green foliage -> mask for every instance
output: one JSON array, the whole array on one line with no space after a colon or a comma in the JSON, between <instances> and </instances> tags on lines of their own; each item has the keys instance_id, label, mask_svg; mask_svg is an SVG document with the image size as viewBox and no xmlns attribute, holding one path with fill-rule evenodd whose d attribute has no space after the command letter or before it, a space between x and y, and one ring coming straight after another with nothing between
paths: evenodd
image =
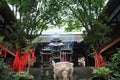
<instances>
[{"instance_id":1,"label":"green foliage","mask_svg":"<svg viewBox=\"0 0 120 80\"><path fill-rule=\"evenodd\" d=\"M8 69L10 68L7 68L5 63L3 59L4 58L0 58L0 79L5 80L13 80L14 79L12 75L13 75L12 71L10 70Z\"/></svg>"},{"instance_id":2,"label":"green foliage","mask_svg":"<svg viewBox=\"0 0 120 80\"><path fill-rule=\"evenodd\" d=\"M0 8L2 6L2 2L0 2Z\"/></svg>"},{"instance_id":3,"label":"green foliage","mask_svg":"<svg viewBox=\"0 0 120 80\"><path fill-rule=\"evenodd\" d=\"M25 71L21 71L23 72L17 72L13 75L15 79L16 78L20 78L23 77L27 79L34 79L34 76Z\"/></svg>"},{"instance_id":4,"label":"green foliage","mask_svg":"<svg viewBox=\"0 0 120 80\"><path fill-rule=\"evenodd\" d=\"M3 59L1 57L0 60L0 71L4 71L6 68L6 66Z\"/></svg>"},{"instance_id":5,"label":"green foliage","mask_svg":"<svg viewBox=\"0 0 120 80\"><path fill-rule=\"evenodd\" d=\"M109 68L104 67L100 67L98 68L93 70L93 74L94 74L98 76L104 77L108 75L112 72Z\"/></svg>"},{"instance_id":6,"label":"green foliage","mask_svg":"<svg viewBox=\"0 0 120 80\"><path fill-rule=\"evenodd\" d=\"M6 2L3 0L4 1L0 1L0 6L1 8L6 7Z\"/></svg>"},{"instance_id":7,"label":"green foliage","mask_svg":"<svg viewBox=\"0 0 120 80\"><path fill-rule=\"evenodd\" d=\"M58 0L57 3L58 3L60 7L60 11L58 16L61 16L61 19L66 27L66 31L78 31L78 32L82 30L84 28L85 29L83 37L84 37L85 42L89 44L90 46L91 47L95 49L97 51L99 51L104 44L110 40L106 35L107 34L112 31L111 30L110 27L109 27L102 23L107 22L108 22L108 19L105 13L104 12L106 8L104 5L105 5L105 0L66 0L68 1L64 0Z\"/></svg>"},{"instance_id":8,"label":"green foliage","mask_svg":"<svg viewBox=\"0 0 120 80\"><path fill-rule=\"evenodd\" d=\"M111 69L113 71L113 75L115 78L116 79L120 79L120 68L119 70L120 62L120 48L118 48L116 53L115 53L111 56L111 60L109 61L108 65Z\"/></svg>"},{"instance_id":9,"label":"green foliage","mask_svg":"<svg viewBox=\"0 0 120 80\"><path fill-rule=\"evenodd\" d=\"M15 16L18 17L16 23L14 25L15 30L13 34L11 34L10 39L11 39L15 42L18 42L23 43L27 40L29 39L31 41L36 37L42 34L42 31L48 29L50 25L56 24L58 20L57 15L58 15L57 11L59 11L59 7L53 5L59 5L55 2L57 2L57 0L33 0L35 1L31 0L7 0L8 3L11 4L12 7L15 7L11 10L13 11Z\"/></svg>"},{"instance_id":10,"label":"green foliage","mask_svg":"<svg viewBox=\"0 0 120 80\"><path fill-rule=\"evenodd\" d=\"M108 20L106 16L106 14L104 14L105 7L104 6L105 0L34 0L34 3L33 0L6 0L14 7L13 11L17 18L18 15L19 17L15 25L16 31L17 32L13 33L12 38L16 41L21 41L21 43L25 41L25 39L29 39L31 40L38 36L42 33L42 31L47 29L51 27L51 26L58 27L64 26L66 29L66 31L80 31L84 28L85 29L84 34L84 39L90 46L98 51L99 51L104 44L110 40L107 36L106 38L105 35L111 31L110 27L108 27L102 22L107 22Z\"/></svg>"},{"instance_id":11,"label":"green foliage","mask_svg":"<svg viewBox=\"0 0 120 80\"><path fill-rule=\"evenodd\" d=\"M0 35L0 41L3 41L4 37L5 36Z\"/></svg>"}]
</instances>

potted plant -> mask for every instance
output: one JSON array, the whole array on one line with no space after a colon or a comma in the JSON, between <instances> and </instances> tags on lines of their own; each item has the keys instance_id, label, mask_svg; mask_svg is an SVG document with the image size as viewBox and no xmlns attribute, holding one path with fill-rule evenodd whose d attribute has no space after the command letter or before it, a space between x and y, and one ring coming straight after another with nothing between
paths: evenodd
<instances>
[{"instance_id":1,"label":"potted plant","mask_svg":"<svg viewBox=\"0 0 120 80\"><path fill-rule=\"evenodd\" d=\"M94 76L92 80L107 80L107 78L112 71L108 68L104 67L100 67L93 70L93 72Z\"/></svg>"}]
</instances>

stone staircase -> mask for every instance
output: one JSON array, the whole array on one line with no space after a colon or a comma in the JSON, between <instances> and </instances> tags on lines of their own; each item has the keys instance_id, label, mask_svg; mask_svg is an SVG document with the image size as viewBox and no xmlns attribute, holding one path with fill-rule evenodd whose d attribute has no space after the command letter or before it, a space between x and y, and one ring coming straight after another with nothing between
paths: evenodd
<instances>
[{"instance_id":1,"label":"stone staircase","mask_svg":"<svg viewBox=\"0 0 120 80\"><path fill-rule=\"evenodd\" d=\"M91 78L93 76L92 71L93 71L93 67L74 67L74 69L73 76L74 80L89 80L89 78ZM52 77L53 72L52 74L51 69L45 68L47 69L41 70L41 68L32 68L31 67L30 72L35 78L34 80L53 80L53 75ZM50 73L47 72L48 70L49 72ZM43 76L46 75L47 75L47 76ZM42 73L42 74L41 75L41 73ZM48 75L49 75L50 76L48 76Z\"/></svg>"}]
</instances>

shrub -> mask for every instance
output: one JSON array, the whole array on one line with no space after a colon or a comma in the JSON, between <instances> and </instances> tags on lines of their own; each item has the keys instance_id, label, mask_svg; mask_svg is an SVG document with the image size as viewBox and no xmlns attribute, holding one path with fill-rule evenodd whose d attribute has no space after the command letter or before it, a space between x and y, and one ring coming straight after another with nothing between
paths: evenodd
<instances>
[{"instance_id":1,"label":"shrub","mask_svg":"<svg viewBox=\"0 0 120 80\"><path fill-rule=\"evenodd\" d=\"M17 72L14 74L14 78L21 78L30 79L34 79L33 75L32 75L25 71L21 71L23 72Z\"/></svg>"},{"instance_id":2,"label":"shrub","mask_svg":"<svg viewBox=\"0 0 120 80\"><path fill-rule=\"evenodd\" d=\"M118 48L117 51L118 52L116 52L111 56L111 60L109 61L108 65L111 69L113 71L112 75L114 79L112 80L116 79L114 80L119 80L120 78L120 67L119 69L120 65L120 48Z\"/></svg>"},{"instance_id":3,"label":"shrub","mask_svg":"<svg viewBox=\"0 0 120 80\"><path fill-rule=\"evenodd\" d=\"M95 74L97 76L106 77L108 75L112 72L109 68L104 67L100 67L98 68L93 70L93 74Z\"/></svg>"}]
</instances>

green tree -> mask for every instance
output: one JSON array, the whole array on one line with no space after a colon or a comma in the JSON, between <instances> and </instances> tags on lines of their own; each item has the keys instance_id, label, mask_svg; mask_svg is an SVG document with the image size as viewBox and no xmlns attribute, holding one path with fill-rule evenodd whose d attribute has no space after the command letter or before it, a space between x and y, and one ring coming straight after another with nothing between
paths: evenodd
<instances>
[{"instance_id":1,"label":"green tree","mask_svg":"<svg viewBox=\"0 0 120 80\"><path fill-rule=\"evenodd\" d=\"M58 0L59 6L61 6L61 11L60 11L62 16L61 18L68 27L66 27L67 32L68 31L72 31L76 30L80 31L82 27L83 28L85 29L84 32L84 41L86 41L90 46L90 47L99 52L101 48L104 44L110 40L106 35L107 34L111 31L110 27L109 27L105 24L103 23L107 23L108 19L106 14L105 13L105 8L106 10L105 4L105 0L66 0L68 1L64 0Z\"/></svg>"},{"instance_id":2,"label":"green tree","mask_svg":"<svg viewBox=\"0 0 120 80\"><path fill-rule=\"evenodd\" d=\"M105 12L104 14L105 6L104 8L105 2L105 0L33 0L6 0L13 6L13 10L17 18L18 12L19 14L19 19L17 19L16 25L15 25L17 33L20 36L17 36L20 41L20 39L25 40L27 37L27 39L31 39L37 36L42 33L42 31L49 28L49 26L56 26L60 27L65 25L69 27L66 27L66 31L79 31L83 28L85 29L84 34L84 41L86 41L90 46L90 47L99 52L99 51L104 44L109 41L109 38L105 36L105 35L111 31L109 26L108 28L105 23L106 23L108 19L107 18ZM19 37L21 36L22 38Z\"/></svg>"},{"instance_id":3,"label":"green tree","mask_svg":"<svg viewBox=\"0 0 120 80\"><path fill-rule=\"evenodd\" d=\"M120 68L119 70L120 62L120 48L118 48L114 51L116 52L113 52L113 56L112 54L108 63L108 67L110 67L110 69L114 72L112 73L113 79L110 80L119 80L120 78Z\"/></svg>"},{"instance_id":4,"label":"green tree","mask_svg":"<svg viewBox=\"0 0 120 80\"><path fill-rule=\"evenodd\" d=\"M14 25L15 30L13 34L11 35L13 39L11 40L15 40L22 43L26 40L30 40L30 41L36 37L42 34L42 31L48 29L50 25L51 26L54 23L57 18L56 19L57 12L58 10L59 12L59 7L55 7L52 5L57 5L55 0L54 2L53 0L53 2L49 0L7 0L7 1L12 7L12 11L13 11L15 16L17 19Z\"/></svg>"}]
</instances>

